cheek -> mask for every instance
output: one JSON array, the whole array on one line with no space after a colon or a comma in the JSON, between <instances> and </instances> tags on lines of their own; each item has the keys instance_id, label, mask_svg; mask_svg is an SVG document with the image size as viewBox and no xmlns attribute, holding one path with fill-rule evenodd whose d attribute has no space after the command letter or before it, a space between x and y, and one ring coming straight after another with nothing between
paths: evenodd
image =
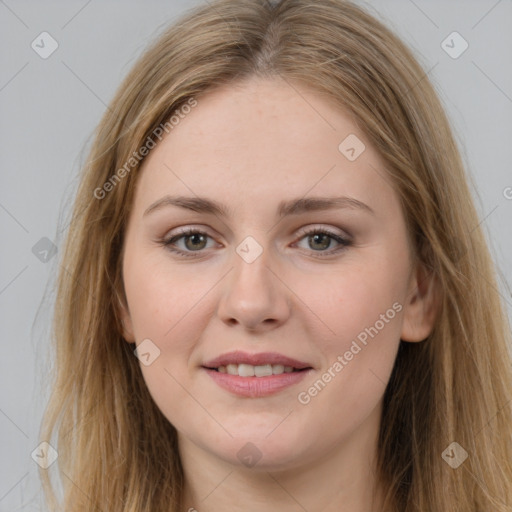
<instances>
[{"instance_id":1,"label":"cheek","mask_svg":"<svg viewBox=\"0 0 512 512\"><path fill-rule=\"evenodd\" d=\"M190 272L175 265L171 265L167 260L165 254L155 257L133 254L125 263L124 281L135 337L138 340L149 338L163 348L172 340L175 349L180 346L175 344L181 339L186 339L188 330L197 330L199 320L204 317L205 296L215 286L216 278L207 272L199 274Z\"/></svg>"},{"instance_id":2,"label":"cheek","mask_svg":"<svg viewBox=\"0 0 512 512\"><path fill-rule=\"evenodd\" d=\"M313 328L313 321L309 335L312 340L318 340L320 334L323 342L317 341L318 346L327 354L339 353L349 349L352 341L358 338L364 343L365 337L369 337L368 330L376 335L374 327L376 326L382 344L386 345L388 338L392 343L399 339L401 311L404 306L398 302L402 299L405 286L405 277L402 271L398 271L391 265L385 263L368 265L349 265L332 273L324 281L323 287L317 284L323 281L312 277L302 281L297 280L293 290L303 301L311 311L310 316L317 319Z\"/></svg>"},{"instance_id":3,"label":"cheek","mask_svg":"<svg viewBox=\"0 0 512 512\"><path fill-rule=\"evenodd\" d=\"M321 289L317 287L311 288L306 296L306 288L297 291L303 294L308 305L322 320L321 329L311 329L309 335L323 354L324 366L319 374L301 387L303 395L297 398L302 405L315 404L313 407L346 422L359 420L371 411L382 397L394 364L400 340L401 324L403 305L399 302L405 283L402 272L398 273L392 265L383 264L353 268L328 281L328 286ZM347 410L354 412L351 420L346 418Z\"/></svg>"},{"instance_id":4,"label":"cheek","mask_svg":"<svg viewBox=\"0 0 512 512\"><path fill-rule=\"evenodd\" d=\"M158 356L147 366L141 363L141 370L149 392L166 417L173 418L184 416L190 406L190 398L185 390L189 387L190 357L213 312L211 301L207 301L208 295L220 278L210 272L196 273L182 271L176 266L172 267L164 257L154 258L132 252L125 262L124 271L124 279L133 330L137 344L147 339L151 340L159 350Z\"/></svg>"},{"instance_id":5,"label":"cheek","mask_svg":"<svg viewBox=\"0 0 512 512\"><path fill-rule=\"evenodd\" d=\"M154 401L167 419L180 429L180 418L186 418L193 404L187 391L190 387L190 356L204 326L201 320L207 317L205 302L201 300L211 287L206 279L197 279L193 282L183 277L178 271L169 276L162 265L153 265L149 263L145 265L140 265L125 279L125 284L135 338L138 343L147 339L151 340L159 350L158 355L149 365L140 364L142 374L148 390Z\"/></svg>"}]
</instances>

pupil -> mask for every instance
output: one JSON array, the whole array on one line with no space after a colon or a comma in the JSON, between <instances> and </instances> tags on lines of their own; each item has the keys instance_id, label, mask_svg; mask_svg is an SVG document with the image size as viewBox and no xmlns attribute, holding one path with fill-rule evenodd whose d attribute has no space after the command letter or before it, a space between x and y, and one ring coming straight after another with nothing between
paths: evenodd
<instances>
[{"instance_id":1,"label":"pupil","mask_svg":"<svg viewBox=\"0 0 512 512\"><path fill-rule=\"evenodd\" d=\"M330 239L329 239L328 235L324 234L316 234L311 238L313 238L315 245L318 241L318 238L322 239L323 238L326 243L320 243L320 248L324 249L328 247L330 243Z\"/></svg>"},{"instance_id":2,"label":"pupil","mask_svg":"<svg viewBox=\"0 0 512 512\"><path fill-rule=\"evenodd\" d=\"M204 236L201 234L195 233L197 234L189 235L189 238L188 236L187 241L194 240L191 247L187 247L189 248L196 249L198 248L196 244L196 241L197 243L199 238L199 244L201 244L201 242L204 242Z\"/></svg>"}]
</instances>

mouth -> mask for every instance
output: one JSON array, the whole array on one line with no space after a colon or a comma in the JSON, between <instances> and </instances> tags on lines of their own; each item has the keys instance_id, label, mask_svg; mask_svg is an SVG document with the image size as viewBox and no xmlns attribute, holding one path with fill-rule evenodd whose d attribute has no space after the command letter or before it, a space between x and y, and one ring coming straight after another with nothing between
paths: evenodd
<instances>
[{"instance_id":1,"label":"mouth","mask_svg":"<svg viewBox=\"0 0 512 512\"><path fill-rule=\"evenodd\" d=\"M235 351L216 358L203 364L202 367L218 386L234 395L254 398L268 396L300 382L308 373L314 369L312 365L277 353L270 353L250 354L239 351Z\"/></svg>"},{"instance_id":2,"label":"mouth","mask_svg":"<svg viewBox=\"0 0 512 512\"><path fill-rule=\"evenodd\" d=\"M241 377L263 377L312 369L312 365L308 363L274 352L257 353L253 354L241 351L234 351L224 354L203 364L204 368L231 375L237 375Z\"/></svg>"},{"instance_id":3,"label":"mouth","mask_svg":"<svg viewBox=\"0 0 512 512\"><path fill-rule=\"evenodd\" d=\"M253 365L241 363L240 364L232 363L233 364L222 365L218 367L210 367L204 366L204 368L225 374L242 377L266 377L274 375L280 375L284 373L289 373L302 372L311 369L311 367L299 368L295 368L292 366L286 366L279 364L275 364Z\"/></svg>"}]
</instances>

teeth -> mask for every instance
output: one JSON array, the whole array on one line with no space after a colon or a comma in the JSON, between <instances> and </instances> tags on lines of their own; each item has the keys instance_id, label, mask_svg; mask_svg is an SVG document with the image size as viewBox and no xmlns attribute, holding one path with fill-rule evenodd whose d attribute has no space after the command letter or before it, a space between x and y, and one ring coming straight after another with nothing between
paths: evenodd
<instances>
[{"instance_id":1,"label":"teeth","mask_svg":"<svg viewBox=\"0 0 512 512\"><path fill-rule=\"evenodd\" d=\"M254 374L256 377L260 377L269 376L273 375L273 370L272 365L268 364L268 365L255 366L254 369Z\"/></svg>"},{"instance_id":2,"label":"teeth","mask_svg":"<svg viewBox=\"0 0 512 512\"><path fill-rule=\"evenodd\" d=\"M255 371L256 367L249 365L245 364L242 364L238 365L238 375L244 377L250 377L255 375Z\"/></svg>"},{"instance_id":3,"label":"teeth","mask_svg":"<svg viewBox=\"0 0 512 512\"><path fill-rule=\"evenodd\" d=\"M281 365L270 365L270 364L255 366L247 364L227 364L229 365L217 367L217 370L221 373L226 373L230 375L235 375L243 377L253 377L251 376L261 377L273 375L278 375L284 373L290 373L294 371L293 367Z\"/></svg>"},{"instance_id":4,"label":"teeth","mask_svg":"<svg viewBox=\"0 0 512 512\"><path fill-rule=\"evenodd\" d=\"M238 365L234 364L228 364L226 367L227 373L231 375L238 375Z\"/></svg>"}]
</instances>

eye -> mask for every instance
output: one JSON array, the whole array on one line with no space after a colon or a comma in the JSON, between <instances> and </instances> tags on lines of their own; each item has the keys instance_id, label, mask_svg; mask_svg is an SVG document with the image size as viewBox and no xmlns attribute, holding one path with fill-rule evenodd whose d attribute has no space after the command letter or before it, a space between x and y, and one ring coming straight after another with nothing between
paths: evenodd
<instances>
[{"instance_id":1,"label":"eye","mask_svg":"<svg viewBox=\"0 0 512 512\"><path fill-rule=\"evenodd\" d=\"M316 257L326 257L344 250L344 249L352 244L351 240L324 228L309 228L301 230L302 238L299 240L307 240L308 244L307 248L318 254L315 254ZM333 240L337 246L333 249L327 251L333 244Z\"/></svg>"},{"instance_id":2,"label":"eye","mask_svg":"<svg viewBox=\"0 0 512 512\"><path fill-rule=\"evenodd\" d=\"M162 244L166 246L170 251L185 256L195 256L194 252L199 252L206 248L207 239L210 238L208 234L200 230L188 228L183 230L182 232L168 239L162 241ZM183 241L184 243L184 248L176 248L176 243Z\"/></svg>"}]
</instances>

